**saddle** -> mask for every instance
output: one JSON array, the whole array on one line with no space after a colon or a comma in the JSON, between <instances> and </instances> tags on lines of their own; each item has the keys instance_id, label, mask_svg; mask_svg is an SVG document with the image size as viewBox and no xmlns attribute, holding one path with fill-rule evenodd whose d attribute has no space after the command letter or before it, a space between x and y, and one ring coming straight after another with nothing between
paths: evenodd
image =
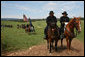
<instances>
[{"instance_id":1,"label":"saddle","mask_svg":"<svg viewBox=\"0 0 85 57\"><path fill-rule=\"evenodd\" d=\"M65 22L64 28L64 32L66 27L66 26L68 23L69 22Z\"/></svg>"},{"instance_id":2,"label":"saddle","mask_svg":"<svg viewBox=\"0 0 85 57\"><path fill-rule=\"evenodd\" d=\"M69 22L64 22L64 27L61 26L60 29L59 33L60 31L60 39L65 38L64 31L66 30L66 26L68 23Z\"/></svg>"}]
</instances>

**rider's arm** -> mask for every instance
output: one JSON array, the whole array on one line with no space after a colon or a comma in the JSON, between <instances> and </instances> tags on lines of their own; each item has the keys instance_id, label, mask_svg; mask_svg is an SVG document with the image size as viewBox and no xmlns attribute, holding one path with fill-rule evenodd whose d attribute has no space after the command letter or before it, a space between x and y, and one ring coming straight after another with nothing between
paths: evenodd
<instances>
[{"instance_id":1,"label":"rider's arm","mask_svg":"<svg viewBox=\"0 0 85 57\"><path fill-rule=\"evenodd\" d=\"M57 18L55 16L55 21L57 24Z\"/></svg>"},{"instance_id":2,"label":"rider's arm","mask_svg":"<svg viewBox=\"0 0 85 57\"><path fill-rule=\"evenodd\" d=\"M60 18L60 22L62 25L63 21L62 17L60 17Z\"/></svg>"},{"instance_id":3,"label":"rider's arm","mask_svg":"<svg viewBox=\"0 0 85 57\"><path fill-rule=\"evenodd\" d=\"M60 17L60 23L62 23L62 17Z\"/></svg>"},{"instance_id":4,"label":"rider's arm","mask_svg":"<svg viewBox=\"0 0 85 57\"><path fill-rule=\"evenodd\" d=\"M46 20L47 25L49 25L49 17L47 17Z\"/></svg>"},{"instance_id":5,"label":"rider's arm","mask_svg":"<svg viewBox=\"0 0 85 57\"><path fill-rule=\"evenodd\" d=\"M70 20L68 16L68 18L68 23Z\"/></svg>"},{"instance_id":6,"label":"rider's arm","mask_svg":"<svg viewBox=\"0 0 85 57\"><path fill-rule=\"evenodd\" d=\"M63 19L63 17L61 17L60 20L61 25L63 25L65 23Z\"/></svg>"}]
</instances>

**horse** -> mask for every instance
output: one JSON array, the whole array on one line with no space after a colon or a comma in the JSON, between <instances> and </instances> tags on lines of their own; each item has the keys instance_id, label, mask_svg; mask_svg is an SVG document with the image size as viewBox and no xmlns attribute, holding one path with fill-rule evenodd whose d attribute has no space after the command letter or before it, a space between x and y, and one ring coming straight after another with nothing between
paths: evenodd
<instances>
[{"instance_id":1,"label":"horse","mask_svg":"<svg viewBox=\"0 0 85 57\"><path fill-rule=\"evenodd\" d=\"M12 28L12 25L8 26L11 28Z\"/></svg>"},{"instance_id":2,"label":"horse","mask_svg":"<svg viewBox=\"0 0 85 57\"><path fill-rule=\"evenodd\" d=\"M17 29L19 29L19 24L17 24Z\"/></svg>"},{"instance_id":3,"label":"horse","mask_svg":"<svg viewBox=\"0 0 85 57\"><path fill-rule=\"evenodd\" d=\"M26 28L25 24L22 24L22 29L25 29Z\"/></svg>"},{"instance_id":4,"label":"horse","mask_svg":"<svg viewBox=\"0 0 85 57\"><path fill-rule=\"evenodd\" d=\"M35 30L33 25L30 25L30 32L35 32Z\"/></svg>"},{"instance_id":5,"label":"horse","mask_svg":"<svg viewBox=\"0 0 85 57\"><path fill-rule=\"evenodd\" d=\"M25 32L30 32L30 28L28 24L27 25L25 29Z\"/></svg>"},{"instance_id":6,"label":"horse","mask_svg":"<svg viewBox=\"0 0 85 57\"><path fill-rule=\"evenodd\" d=\"M47 36L48 34L47 39L47 49L48 47L50 54L51 52L52 47L53 49L53 43L55 40L55 50L57 50L57 43L59 39L59 33L58 29L56 25L56 23L51 22L49 26L48 25ZM49 48L50 46L50 50Z\"/></svg>"},{"instance_id":7,"label":"horse","mask_svg":"<svg viewBox=\"0 0 85 57\"><path fill-rule=\"evenodd\" d=\"M67 45L67 50L70 51L71 49L70 50L71 46L71 43L72 39L76 37L77 35L75 35L74 30L75 27L77 29L75 30L79 33L78 34L81 32L81 25L80 27L81 24L80 17L75 17L69 21L65 28L64 34L66 39ZM63 40L62 39L62 41L63 41Z\"/></svg>"},{"instance_id":8,"label":"horse","mask_svg":"<svg viewBox=\"0 0 85 57\"><path fill-rule=\"evenodd\" d=\"M34 26L29 24L28 26L28 23L25 29L25 32L35 32Z\"/></svg>"},{"instance_id":9,"label":"horse","mask_svg":"<svg viewBox=\"0 0 85 57\"><path fill-rule=\"evenodd\" d=\"M3 27L13 28L12 27L14 26L10 25L3 25Z\"/></svg>"}]
</instances>

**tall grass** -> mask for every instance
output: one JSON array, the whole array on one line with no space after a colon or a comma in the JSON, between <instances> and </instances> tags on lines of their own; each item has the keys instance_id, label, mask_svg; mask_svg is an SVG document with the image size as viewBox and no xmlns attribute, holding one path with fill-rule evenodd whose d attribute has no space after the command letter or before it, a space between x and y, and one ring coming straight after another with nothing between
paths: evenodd
<instances>
[{"instance_id":1,"label":"tall grass","mask_svg":"<svg viewBox=\"0 0 85 57\"><path fill-rule=\"evenodd\" d=\"M44 38L43 40L44 33L44 29L46 25L46 22L44 21L38 21L32 22L35 28L35 33L29 33L29 34L24 32L26 31L23 29L17 29L17 24L28 24L26 22L24 23L25 22L20 22L6 21L1 21L1 24L12 24L13 26L13 28L9 28L5 27L4 29L2 26L1 31L1 50L2 52L7 51L14 51L24 49L26 49L34 45L42 44L45 43ZM83 41L84 43L84 21L81 22L82 29L81 33L77 36L77 39L81 40L81 43ZM58 26L60 26L60 22L59 21L57 22Z\"/></svg>"}]
</instances>

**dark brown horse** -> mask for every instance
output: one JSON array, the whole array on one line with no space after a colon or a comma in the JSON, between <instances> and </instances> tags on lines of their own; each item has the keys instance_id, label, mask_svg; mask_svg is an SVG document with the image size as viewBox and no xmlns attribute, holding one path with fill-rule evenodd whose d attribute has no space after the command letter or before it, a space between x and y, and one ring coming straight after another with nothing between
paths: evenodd
<instances>
[{"instance_id":1,"label":"dark brown horse","mask_svg":"<svg viewBox=\"0 0 85 57\"><path fill-rule=\"evenodd\" d=\"M48 27L47 36L48 34L47 41L47 49L48 47L50 54L51 52L51 50L53 46L53 42L55 41L55 50L57 50L57 44L59 37L58 33L59 35L58 31L59 32L57 27L56 24L56 23L51 22L49 26ZM50 47L50 48L49 49L49 47Z\"/></svg>"},{"instance_id":2,"label":"dark brown horse","mask_svg":"<svg viewBox=\"0 0 85 57\"><path fill-rule=\"evenodd\" d=\"M27 24L26 29L25 27L25 32L30 32L30 25Z\"/></svg>"},{"instance_id":3,"label":"dark brown horse","mask_svg":"<svg viewBox=\"0 0 85 57\"><path fill-rule=\"evenodd\" d=\"M67 43L67 47L68 51L70 51L71 43L72 39L76 37L75 36L74 29L75 27L79 34L81 32L81 28L80 24L81 24L80 20L80 16L79 18L75 17L74 18L70 20L70 21L66 26L64 33L64 34L66 38Z\"/></svg>"}]
</instances>

